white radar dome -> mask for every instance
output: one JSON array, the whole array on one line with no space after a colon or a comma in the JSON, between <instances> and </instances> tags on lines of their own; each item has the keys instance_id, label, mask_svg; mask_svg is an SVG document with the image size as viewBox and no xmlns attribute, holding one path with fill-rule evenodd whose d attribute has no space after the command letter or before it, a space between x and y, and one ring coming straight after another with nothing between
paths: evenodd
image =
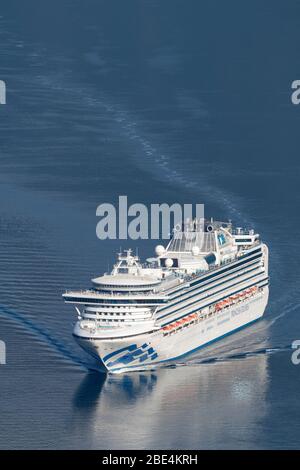
<instances>
[{"instance_id":1,"label":"white radar dome","mask_svg":"<svg viewBox=\"0 0 300 470\"><path fill-rule=\"evenodd\" d=\"M161 256L165 253L165 249L162 245L158 245L157 247L156 245L155 252L157 256Z\"/></svg>"},{"instance_id":2,"label":"white radar dome","mask_svg":"<svg viewBox=\"0 0 300 470\"><path fill-rule=\"evenodd\" d=\"M165 262L165 264L167 268L171 268L173 265L173 260L171 258L167 258Z\"/></svg>"},{"instance_id":3,"label":"white radar dome","mask_svg":"<svg viewBox=\"0 0 300 470\"><path fill-rule=\"evenodd\" d=\"M199 255L200 251L200 248L197 246L193 246L192 249L192 254L195 256Z\"/></svg>"}]
</instances>

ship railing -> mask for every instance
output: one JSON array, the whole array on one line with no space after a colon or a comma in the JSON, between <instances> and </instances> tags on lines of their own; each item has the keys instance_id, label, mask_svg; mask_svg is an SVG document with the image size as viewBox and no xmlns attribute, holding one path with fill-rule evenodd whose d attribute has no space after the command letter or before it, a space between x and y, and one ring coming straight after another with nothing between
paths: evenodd
<instances>
[{"instance_id":1,"label":"ship railing","mask_svg":"<svg viewBox=\"0 0 300 470\"><path fill-rule=\"evenodd\" d=\"M232 230L232 235L248 235L252 236L255 235L255 230L253 229L248 229L242 228L238 230L236 228Z\"/></svg>"},{"instance_id":2,"label":"ship railing","mask_svg":"<svg viewBox=\"0 0 300 470\"><path fill-rule=\"evenodd\" d=\"M193 280L204 275L209 272L214 271L225 265L231 264L232 263L238 260L240 258L237 256L233 257L233 258L222 261L220 264L216 265L210 265L207 270L196 270L195 273L188 275L180 273L177 274L181 275L181 276L184 281L188 281ZM252 245L255 246L261 244L259 243L261 242L257 241Z\"/></svg>"},{"instance_id":3,"label":"ship railing","mask_svg":"<svg viewBox=\"0 0 300 470\"><path fill-rule=\"evenodd\" d=\"M162 292L158 292L158 291L151 293L135 291L131 292L123 292L125 293L112 291L109 293L103 293L99 291L99 292L87 289L83 290L79 290L77 291L71 290L66 290L64 294L65 295L69 295L76 296L83 295L83 296L87 295L90 297L94 297L96 298L100 296L101 297L109 298L114 297L136 297L159 298L164 298L165 294Z\"/></svg>"}]
</instances>

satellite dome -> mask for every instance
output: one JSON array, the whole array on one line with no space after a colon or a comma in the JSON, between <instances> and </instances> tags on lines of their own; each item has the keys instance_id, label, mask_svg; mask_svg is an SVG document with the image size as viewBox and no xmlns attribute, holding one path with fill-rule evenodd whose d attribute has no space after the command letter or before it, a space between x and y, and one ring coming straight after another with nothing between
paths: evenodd
<instances>
[{"instance_id":1,"label":"satellite dome","mask_svg":"<svg viewBox=\"0 0 300 470\"><path fill-rule=\"evenodd\" d=\"M167 258L165 262L165 264L167 268L171 268L173 265L173 260L171 258Z\"/></svg>"},{"instance_id":2,"label":"satellite dome","mask_svg":"<svg viewBox=\"0 0 300 470\"><path fill-rule=\"evenodd\" d=\"M165 248L161 245L157 245L155 249L155 252L157 256L162 256L165 252Z\"/></svg>"}]
</instances>

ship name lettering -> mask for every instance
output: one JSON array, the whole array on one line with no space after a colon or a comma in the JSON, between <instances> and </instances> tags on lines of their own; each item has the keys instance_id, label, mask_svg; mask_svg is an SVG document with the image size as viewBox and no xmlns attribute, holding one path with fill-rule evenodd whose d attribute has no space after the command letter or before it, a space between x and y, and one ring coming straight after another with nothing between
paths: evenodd
<instances>
[{"instance_id":1,"label":"ship name lettering","mask_svg":"<svg viewBox=\"0 0 300 470\"><path fill-rule=\"evenodd\" d=\"M234 311L233 310L232 315L233 317L242 313L243 313L249 309L249 305L245 305L241 306Z\"/></svg>"}]
</instances>

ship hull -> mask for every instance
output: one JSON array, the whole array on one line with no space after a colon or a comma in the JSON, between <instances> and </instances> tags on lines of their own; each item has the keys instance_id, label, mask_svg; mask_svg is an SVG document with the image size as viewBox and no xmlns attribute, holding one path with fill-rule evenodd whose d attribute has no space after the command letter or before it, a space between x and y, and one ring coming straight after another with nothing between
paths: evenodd
<instances>
[{"instance_id":1,"label":"ship hull","mask_svg":"<svg viewBox=\"0 0 300 470\"><path fill-rule=\"evenodd\" d=\"M262 290L255 296L235 305L230 306L218 312L213 315L175 333L168 334L162 329L149 333L110 339L96 338L86 338L74 335L79 345L100 362L110 373L118 373L153 368L157 365L175 361L188 355L243 328L251 325L263 316L268 300L269 291L268 286L264 286Z\"/></svg>"}]
</instances>

